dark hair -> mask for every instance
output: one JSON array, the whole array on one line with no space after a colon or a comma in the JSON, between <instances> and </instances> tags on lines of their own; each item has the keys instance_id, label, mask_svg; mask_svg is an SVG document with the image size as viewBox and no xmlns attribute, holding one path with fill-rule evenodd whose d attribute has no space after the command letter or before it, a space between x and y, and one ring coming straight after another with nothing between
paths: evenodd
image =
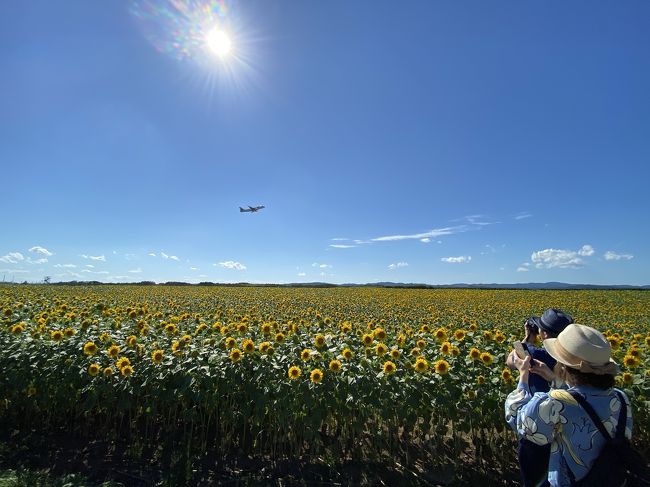
<instances>
[{"instance_id":1,"label":"dark hair","mask_svg":"<svg viewBox=\"0 0 650 487\"><path fill-rule=\"evenodd\" d=\"M575 384L591 386L600 389L608 389L614 387L615 383L615 379L614 375L606 374L601 375L597 374L581 372L580 370L563 365L566 375L565 381Z\"/></svg>"}]
</instances>

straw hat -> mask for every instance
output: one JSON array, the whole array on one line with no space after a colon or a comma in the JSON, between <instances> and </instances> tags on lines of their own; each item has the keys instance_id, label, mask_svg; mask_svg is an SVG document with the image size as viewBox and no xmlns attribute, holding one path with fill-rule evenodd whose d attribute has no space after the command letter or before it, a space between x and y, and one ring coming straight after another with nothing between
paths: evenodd
<instances>
[{"instance_id":1,"label":"straw hat","mask_svg":"<svg viewBox=\"0 0 650 487\"><path fill-rule=\"evenodd\" d=\"M601 375L615 375L618 371L618 366L611 358L611 347L607 339L598 331L588 326L579 324L570 324L555 338L544 339L544 347L553 358L565 365L585 373L591 373Z\"/></svg>"}]
</instances>

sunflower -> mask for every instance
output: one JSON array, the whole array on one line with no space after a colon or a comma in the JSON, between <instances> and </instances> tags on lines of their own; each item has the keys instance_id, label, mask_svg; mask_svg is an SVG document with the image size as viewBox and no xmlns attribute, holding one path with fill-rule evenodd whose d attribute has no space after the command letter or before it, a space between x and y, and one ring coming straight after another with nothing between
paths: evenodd
<instances>
[{"instance_id":1,"label":"sunflower","mask_svg":"<svg viewBox=\"0 0 650 487\"><path fill-rule=\"evenodd\" d=\"M493 356L488 352L482 352L480 356L481 361L486 365L488 365L492 364L493 360Z\"/></svg>"},{"instance_id":2,"label":"sunflower","mask_svg":"<svg viewBox=\"0 0 650 487\"><path fill-rule=\"evenodd\" d=\"M235 348L233 348L230 353L230 355L229 355L232 362L238 362L242 357L242 353L239 349Z\"/></svg>"},{"instance_id":3,"label":"sunflower","mask_svg":"<svg viewBox=\"0 0 650 487\"><path fill-rule=\"evenodd\" d=\"M416 361L414 365L415 370L418 372L422 373L427 371L429 367L427 360L421 357L416 360Z\"/></svg>"},{"instance_id":4,"label":"sunflower","mask_svg":"<svg viewBox=\"0 0 650 487\"><path fill-rule=\"evenodd\" d=\"M482 385L484 384L486 380L484 376L480 375L477 378L477 383L478 385Z\"/></svg>"},{"instance_id":5,"label":"sunflower","mask_svg":"<svg viewBox=\"0 0 650 487\"><path fill-rule=\"evenodd\" d=\"M120 369L120 371L123 367L128 366L130 365L130 361L128 358L124 357L123 357L119 359L115 362L117 369Z\"/></svg>"},{"instance_id":6,"label":"sunflower","mask_svg":"<svg viewBox=\"0 0 650 487\"><path fill-rule=\"evenodd\" d=\"M94 377L95 376L99 373L100 369L100 368L99 364L95 363L92 363L88 368L88 373L92 376Z\"/></svg>"},{"instance_id":7,"label":"sunflower","mask_svg":"<svg viewBox=\"0 0 650 487\"><path fill-rule=\"evenodd\" d=\"M52 330L50 335L52 340L56 342L59 342L63 340L64 336L63 332L62 332L59 330L54 330L53 332Z\"/></svg>"},{"instance_id":8,"label":"sunflower","mask_svg":"<svg viewBox=\"0 0 650 487\"><path fill-rule=\"evenodd\" d=\"M373 340L373 335L371 334L364 334L362 338L363 344L367 347L368 347L372 344Z\"/></svg>"},{"instance_id":9,"label":"sunflower","mask_svg":"<svg viewBox=\"0 0 650 487\"><path fill-rule=\"evenodd\" d=\"M278 332L275 336L275 341L278 343L282 343L284 342L286 337L285 336L282 332Z\"/></svg>"},{"instance_id":10,"label":"sunflower","mask_svg":"<svg viewBox=\"0 0 650 487\"><path fill-rule=\"evenodd\" d=\"M386 337L386 333L384 329L380 327L377 327L373 332L374 338L375 338L380 341L383 341Z\"/></svg>"},{"instance_id":11,"label":"sunflower","mask_svg":"<svg viewBox=\"0 0 650 487\"><path fill-rule=\"evenodd\" d=\"M443 328L438 328L434 333L435 338L439 341L445 341L447 338L447 334L445 329Z\"/></svg>"},{"instance_id":12,"label":"sunflower","mask_svg":"<svg viewBox=\"0 0 650 487\"><path fill-rule=\"evenodd\" d=\"M198 327L197 327L195 331L195 335L200 333L207 328L207 325L204 323L200 323Z\"/></svg>"},{"instance_id":13,"label":"sunflower","mask_svg":"<svg viewBox=\"0 0 650 487\"><path fill-rule=\"evenodd\" d=\"M111 339L108 333L104 332L100 334L99 339L101 342L105 342Z\"/></svg>"},{"instance_id":14,"label":"sunflower","mask_svg":"<svg viewBox=\"0 0 650 487\"><path fill-rule=\"evenodd\" d=\"M267 354L269 349L271 346L270 342L266 341L261 343L260 344L258 348L260 353L265 354Z\"/></svg>"},{"instance_id":15,"label":"sunflower","mask_svg":"<svg viewBox=\"0 0 650 487\"><path fill-rule=\"evenodd\" d=\"M269 335L271 332L271 327L270 323L266 322L262 324L261 329L262 333L265 335Z\"/></svg>"},{"instance_id":16,"label":"sunflower","mask_svg":"<svg viewBox=\"0 0 650 487\"><path fill-rule=\"evenodd\" d=\"M313 369L310 375L310 380L314 383L319 383L322 381L323 377L323 372L319 369Z\"/></svg>"},{"instance_id":17,"label":"sunflower","mask_svg":"<svg viewBox=\"0 0 650 487\"><path fill-rule=\"evenodd\" d=\"M66 328L64 331L64 335L69 338L75 335L76 333L76 331L72 328Z\"/></svg>"},{"instance_id":18,"label":"sunflower","mask_svg":"<svg viewBox=\"0 0 650 487\"><path fill-rule=\"evenodd\" d=\"M627 355L623 358L623 362L626 367L631 368L632 368L638 365L637 358L631 355Z\"/></svg>"},{"instance_id":19,"label":"sunflower","mask_svg":"<svg viewBox=\"0 0 650 487\"><path fill-rule=\"evenodd\" d=\"M136 343L137 339L138 338L134 335L132 335L127 338L127 345L130 347L134 347Z\"/></svg>"},{"instance_id":20,"label":"sunflower","mask_svg":"<svg viewBox=\"0 0 650 487\"><path fill-rule=\"evenodd\" d=\"M341 325L341 329L342 333L348 333L350 332L352 328L350 323L349 322L345 322Z\"/></svg>"},{"instance_id":21,"label":"sunflower","mask_svg":"<svg viewBox=\"0 0 650 487\"><path fill-rule=\"evenodd\" d=\"M494 339L497 343L503 343L503 340L504 342L506 338L505 336L501 331L497 331L495 334Z\"/></svg>"},{"instance_id":22,"label":"sunflower","mask_svg":"<svg viewBox=\"0 0 650 487\"><path fill-rule=\"evenodd\" d=\"M300 368L296 366L291 366L288 371L288 375L291 380L296 380L301 374L301 370Z\"/></svg>"},{"instance_id":23,"label":"sunflower","mask_svg":"<svg viewBox=\"0 0 650 487\"><path fill-rule=\"evenodd\" d=\"M128 377L133 374L133 370L134 371L131 365L127 365L121 368L120 369L121 375L125 377Z\"/></svg>"},{"instance_id":24,"label":"sunflower","mask_svg":"<svg viewBox=\"0 0 650 487\"><path fill-rule=\"evenodd\" d=\"M121 350L119 346L115 345L112 345L108 350L107 352L110 357L112 358L116 358L119 354Z\"/></svg>"},{"instance_id":25,"label":"sunflower","mask_svg":"<svg viewBox=\"0 0 650 487\"><path fill-rule=\"evenodd\" d=\"M84 354L88 356L91 356L97 353L98 349L97 345L92 341L89 341L84 345L83 350Z\"/></svg>"},{"instance_id":26,"label":"sunflower","mask_svg":"<svg viewBox=\"0 0 650 487\"><path fill-rule=\"evenodd\" d=\"M476 323L471 323L469 326L470 331L474 332L476 331L478 327Z\"/></svg>"},{"instance_id":27,"label":"sunflower","mask_svg":"<svg viewBox=\"0 0 650 487\"><path fill-rule=\"evenodd\" d=\"M417 346L410 351L410 355L414 357L419 357L421 352L419 348Z\"/></svg>"},{"instance_id":28,"label":"sunflower","mask_svg":"<svg viewBox=\"0 0 650 487\"><path fill-rule=\"evenodd\" d=\"M637 349L637 346L632 346L628 351L628 355L630 355L636 358L640 358L641 354L641 353L638 347Z\"/></svg>"},{"instance_id":29,"label":"sunflower","mask_svg":"<svg viewBox=\"0 0 650 487\"><path fill-rule=\"evenodd\" d=\"M423 333L427 333L430 332L430 328L429 325L425 324L424 324L420 327L420 331Z\"/></svg>"},{"instance_id":30,"label":"sunflower","mask_svg":"<svg viewBox=\"0 0 650 487\"><path fill-rule=\"evenodd\" d=\"M454 332L454 337L458 342L463 341L466 335L466 334L465 330L461 329L459 329Z\"/></svg>"},{"instance_id":31,"label":"sunflower","mask_svg":"<svg viewBox=\"0 0 650 487\"><path fill-rule=\"evenodd\" d=\"M181 341L186 345L190 343L191 343L192 339L191 336L186 334L187 335L183 335L180 340Z\"/></svg>"},{"instance_id":32,"label":"sunflower","mask_svg":"<svg viewBox=\"0 0 650 487\"><path fill-rule=\"evenodd\" d=\"M627 372L625 372L624 374L623 372L622 379L623 383L628 384L632 383L633 381L633 376L631 373Z\"/></svg>"},{"instance_id":33,"label":"sunflower","mask_svg":"<svg viewBox=\"0 0 650 487\"><path fill-rule=\"evenodd\" d=\"M458 357L460 354L460 350L457 346L453 345L451 349L451 355L454 357Z\"/></svg>"},{"instance_id":34,"label":"sunflower","mask_svg":"<svg viewBox=\"0 0 650 487\"><path fill-rule=\"evenodd\" d=\"M388 349L386 345L382 343L378 343L375 347L375 353L380 357L381 357L385 356L388 351Z\"/></svg>"},{"instance_id":35,"label":"sunflower","mask_svg":"<svg viewBox=\"0 0 650 487\"><path fill-rule=\"evenodd\" d=\"M243 350L247 353L252 353L256 348L255 344L252 339L247 339L242 342L242 346Z\"/></svg>"},{"instance_id":36,"label":"sunflower","mask_svg":"<svg viewBox=\"0 0 650 487\"><path fill-rule=\"evenodd\" d=\"M246 323L239 323L236 328L239 333L246 333L248 329L248 325L247 327Z\"/></svg>"},{"instance_id":37,"label":"sunflower","mask_svg":"<svg viewBox=\"0 0 650 487\"><path fill-rule=\"evenodd\" d=\"M501 376L503 380L507 383L511 383L513 380L513 375L510 369L506 368L504 368L501 373Z\"/></svg>"},{"instance_id":38,"label":"sunflower","mask_svg":"<svg viewBox=\"0 0 650 487\"><path fill-rule=\"evenodd\" d=\"M27 390L27 395L28 397L32 397L32 396L36 395L37 391L37 389L33 386L29 386Z\"/></svg>"},{"instance_id":39,"label":"sunflower","mask_svg":"<svg viewBox=\"0 0 650 487\"><path fill-rule=\"evenodd\" d=\"M398 335L398 336L396 341L399 346L403 346L406 340L406 336L403 334Z\"/></svg>"},{"instance_id":40,"label":"sunflower","mask_svg":"<svg viewBox=\"0 0 650 487\"><path fill-rule=\"evenodd\" d=\"M418 339L416 343L417 347L422 350L423 349L424 349L426 345L426 341L423 339Z\"/></svg>"},{"instance_id":41,"label":"sunflower","mask_svg":"<svg viewBox=\"0 0 650 487\"><path fill-rule=\"evenodd\" d=\"M450 364L445 360L443 359L439 359L441 360L436 361L434 365L434 371L440 375L444 375L447 374L450 368Z\"/></svg>"},{"instance_id":42,"label":"sunflower","mask_svg":"<svg viewBox=\"0 0 650 487\"><path fill-rule=\"evenodd\" d=\"M225 341L225 344L226 348L230 349L235 347L236 345L236 340L232 337L227 337Z\"/></svg>"},{"instance_id":43,"label":"sunflower","mask_svg":"<svg viewBox=\"0 0 650 487\"><path fill-rule=\"evenodd\" d=\"M474 347L474 348L471 349L468 355L474 361L478 360L479 359L481 354L480 350Z\"/></svg>"},{"instance_id":44,"label":"sunflower","mask_svg":"<svg viewBox=\"0 0 650 487\"><path fill-rule=\"evenodd\" d=\"M310 359L311 355L311 350L306 348L307 349L303 349L300 355L301 359L301 360L306 361Z\"/></svg>"},{"instance_id":45,"label":"sunflower","mask_svg":"<svg viewBox=\"0 0 650 487\"><path fill-rule=\"evenodd\" d=\"M164 354L163 350L157 349L152 354L152 361L156 364L160 364L164 358Z\"/></svg>"},{"instance_id":46,"label":"sunflower","mask_svg":"<svg viewBox=\"0 0 650 487\"><path fill-rule=\"evenodd\" d=\"M24 323L20 323L15 325L11 327L11 333L16 334L22 333L25 329L25 327Z\"/></svg>"},{"instance_id":47,"label":"sunflower","mask_svg":"<svg viewBox=\"0 0 650 487\"><path fill-rule=\"evenodd\" d=\"M466 394L468 399L472 400L475 399L476 399L477 395L476 391L472 390L468 390Z\"/></svg>"},{"instance_id":48,"label":"sunflower","mask_svg":"<svg viewBox=\"0 0 650 487\"><path fill-rule=\"evenodd\" d=\"M321 335L323 334L318 334L314 339L314 343L317 349L318 348L322 348L325 344L325 336Z\"/></svg>"},{"instance_id":49,"label":"sunflower","mask_svg":"<svg viewBox=\"0 0 650 487\"><path fill-rule=\"evenodd\" d=\"M391 348L390 354L393 359L399 359L401 355L401 351L399 349L393 348L392 350Z\"/></svg>"},{"instance_id":50,"label":"sunflower","mask_svg":"<svg viewBox=\"0 0 650 487\"><path fill-rule=\"evenodd\" d=\"M442 343L442 344L440 347L440 352L445 355L449 354L452 346L450 342L446 341Z\"/></svg>"},{"instance_id":51,"label":"sunflower","mask_svg":"<svg viewBox=\"0 0 650 487\"><path fill-rule=\"evenodd\" d=\"M492 340L493 338L493 334L492 332L488 330L483 333L483 337L487 340Z\"/></svg>"},{"instance_id":52,"label":"sunflower","mask_svg":"<svg viewBox=\"0 0 650 487\"><path fill-rule=\"evenodd\" d=\"M386 361L383 366L383 370L386 375L392 375L396 370L396 364L391 361Z\"/></svg>"},{"instance_id":53,"label":"sunflower","mask_svg":"<svg viewBox=\"0 0 650 487\"><path fill-rule=\"evenodd\" d=\"M340 371L342 367L342 365L340 361L336 359L332 360L331 360L329 364L329 368L332 372L336 372L335 373Z\"/></svg>"},{"instance_id":54,"label":"sunflower","mask_svg":"<svg viewBox=\"0 0 650 487\"><path fill-rule=\"evenodd\" d=\"M173 335L177 333L177 328L175 324L171 323L165 326L165 330L168 334Z\"/></svg>"},{"instance_id":55,"label":"sunflower","mask_svg":"<svg viewBox=\"0 0 650 487\"><path fill-rule=\"evenodd\" d=\"M342 353L343 357L347 360L351 360L353 356L353 352L348 348L345 348Z\"/></svg>"}]
</instances>

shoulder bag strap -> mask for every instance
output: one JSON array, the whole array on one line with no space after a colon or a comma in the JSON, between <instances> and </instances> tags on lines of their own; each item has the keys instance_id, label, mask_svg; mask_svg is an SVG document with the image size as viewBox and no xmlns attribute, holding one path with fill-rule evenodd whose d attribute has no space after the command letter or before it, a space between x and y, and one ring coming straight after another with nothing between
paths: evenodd
<instances>
[{"instance_id":1,"label":"shoulder bag strap","mask_svg":"<svg viewBox=\"0 0 650 487\"><path fill-rule=\"evenodd\" d=\"M627 406L624 395L618 390L614 390L621 403L621 407L616 431L616 438L624 438L625 434L625 430L627 421Z\"/></svg>"}]
</instances>

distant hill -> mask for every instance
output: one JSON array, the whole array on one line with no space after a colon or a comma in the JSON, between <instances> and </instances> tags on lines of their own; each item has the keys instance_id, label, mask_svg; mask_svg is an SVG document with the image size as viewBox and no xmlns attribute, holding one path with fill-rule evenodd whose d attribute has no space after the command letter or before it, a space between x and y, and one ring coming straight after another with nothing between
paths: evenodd
<instances>
[{"instance_id":1,"label":"distant hill","mask_svg":"<svg viewBox=\"0 0 650 487\"><path fill-rule=\"evenodd\" d=\"M355 283L337 284L322 282L294 283L280 284L255 284L244 282L234 283L203 282L196 284L172 281L161 283L156 283L151 280L131 283L123 283L128 285L153 286L214 286L237 287L280 287L313 288L354 287L412 288L429 289L447 288L468 289L519 289L542 290L596 290L600 289L623 290L650 290L650 285L637 286L629 285L605 285L583 284L573 284L558 282L534 283L519 283L503 284L497 283L475 284L460 283L437 285L418 283L381 282L360 284ZM104 283L97 281L68 281L42 285L80 285L84 286L97 285L121 285L116 283Z\"/></svg>"}]
</instances>

